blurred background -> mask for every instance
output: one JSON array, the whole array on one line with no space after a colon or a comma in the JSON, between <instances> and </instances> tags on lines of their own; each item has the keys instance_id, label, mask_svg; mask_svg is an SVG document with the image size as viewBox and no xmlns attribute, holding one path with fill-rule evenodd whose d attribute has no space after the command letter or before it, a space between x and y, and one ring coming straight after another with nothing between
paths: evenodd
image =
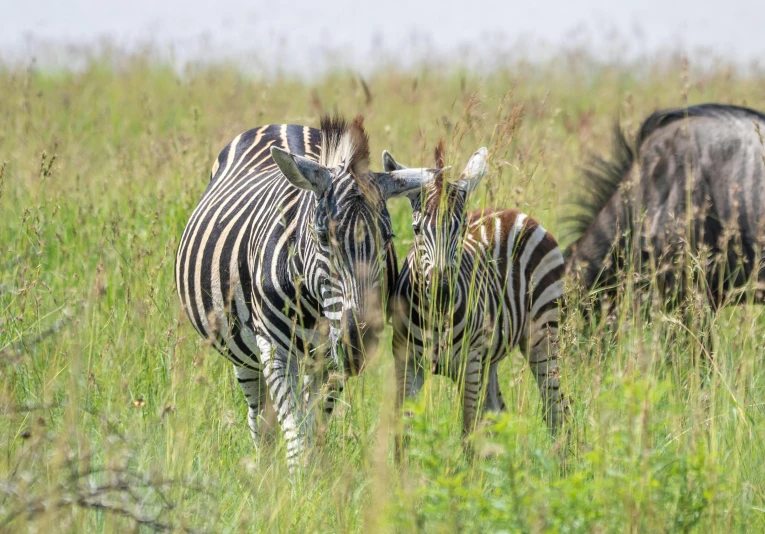
<instances>
[{"instance_id":1,"label":"blurred background","mask_svg":"<svg viewBox=\"0 0 765 534\"><path fill-rule=\"evenodd\" d=\"M346 0L273 2L230 0L207 2L196 0L135 0L128 2L85 0L40 0L29 2L3 2L0 12L0 60L25 61L32 57L44 65L71 67L95 50L112 49L128 52L150 48L154 53L178 63L230 60L252 71L281 73L313 76L329 67L349 67L363 73L380 66L415 66L425 61L457 62L473 69L494 67L506 60L546 60L563 51L581 50L607 62L646 61L667 53L684 53L695 64L723 59L743 67L760 66L765 55L765 34L762 30L765 3L752 0L732 0L727 2L646 0L638 3L594 0L531 2L484 0L448 4L437 1L407 1L363 2Z\"/></svg>"}]
</instances>

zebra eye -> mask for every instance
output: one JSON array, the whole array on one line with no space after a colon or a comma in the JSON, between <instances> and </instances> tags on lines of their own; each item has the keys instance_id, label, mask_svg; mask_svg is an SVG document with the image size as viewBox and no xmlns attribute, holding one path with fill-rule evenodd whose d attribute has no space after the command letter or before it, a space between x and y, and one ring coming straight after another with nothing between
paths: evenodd
<instances>
[{"instance_id":1,"label":"zebra eye","mask_svg":"<svg viewBox=\"0 0 765 534\"><path fill-rule=\"evenodd\" d=\"M319 243L327 248L329 245L329 233L327 228L321 227L316 227L316 236Z\"/></svg>"},{"instance_id":2,"label":"zebra eye","mask_svg":"<svg viewBox=\"0 0 765 534\"><path fill-rule=\"evenodd\" d=\"M422 221L418 220L412 223L412 228L415 235L419 235L421 232L421 222Z\"/></svg>"}]
</instances>

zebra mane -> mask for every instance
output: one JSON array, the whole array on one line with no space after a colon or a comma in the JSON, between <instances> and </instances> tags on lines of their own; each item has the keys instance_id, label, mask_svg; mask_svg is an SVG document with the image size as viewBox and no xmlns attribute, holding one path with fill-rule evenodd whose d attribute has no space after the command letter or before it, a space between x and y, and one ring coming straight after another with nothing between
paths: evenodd
<instances>
[{"instance_id":1,"label":"zebra mane","mask_svg":"<svg viewBox=\"0 0 765 534\"><path fill-rule=\"evenodd\" d=\"M564 221L569 228L569 236L575 245L588 231L593 221L617 191L633 164L635 156L633 151L618 123L614 124L613 137L613 145L611 158L607 159L593 155L589 156L588 161L581 171L582 180L579 186L579 192L572 202L573 213L563 217ZM571 252L573 246L569 246L566 251L567 254Z\"/></svg>"},{"instance_id":2,"label":"zebra mane","mask_svg":"<svg viewBox=\"0 0 765 534\"><path fill-rule=\"evenodd\" d=\"M434 161L435 169L443 169L445 157L444 156L445 144L443 139L440 139L438 144L434 150ZM443 180L444 173L439 173L434 179L431 186L431 194L429 198L440 199L444 184L444 178Z\"/></svg>"},{"instance_id":3,"label":"zebra mane","mask_svg":"<svg viewBox=\"0 0 765 534\"><path fill-rule=\"evenodd\" d=\"M429 185L427 190L426 203L429 209L437 209L441 207L442 197L444 194L448 195L447 204L450 205L459 199L458 188L456 184L445 182L444 177L445 172L438 172L433 180ZM434 150L434 169L445 169L445 142L441 138Z\"/></svg>"},{"instance_id":4,"label":"zebra mane","mask_svg":"<svg viewBox=\"0 0 765 534\"><path fill-rule=\"evenodd\" d=\"M367 176L370 168L370 153L368 136L364 129L363 119L361 115L356 116L350 124L342 117L337 115L333 116L324 115L320 120L321 141L321 151L320 164L326 167L331 168L344 164L356 178Z\"/></svg>"},{"instance_id":5,"label":"zebra mane","mask_svg":"<svg viewBox=\"0 0 765 534\"><path fill-rule=\"evenodd\" d=\"M434 163L436 169L440 169L445 166L444 161L445 161L444 154L444 140L441 138L438 144L434 150ZM440 178L436 178L437 181Z\"/></svg>"}]
</instances>

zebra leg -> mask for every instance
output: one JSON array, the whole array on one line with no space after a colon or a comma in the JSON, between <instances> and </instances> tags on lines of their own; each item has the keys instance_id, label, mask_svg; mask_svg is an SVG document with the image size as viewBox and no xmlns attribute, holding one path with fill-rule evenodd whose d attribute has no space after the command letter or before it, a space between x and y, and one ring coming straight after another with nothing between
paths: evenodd
<instances>
[{"instance_id":1,"label":"zebra leg","mask_svg":"<svg viewBox=\"0 0 765 534\"><path fill-rule=\"evenodd\" d=\"M463 390L463 438L467 438L474 430L477 424L479 412L483 399L481 399L481 391L483 386L484 370L483 359L484 361L485 351L479 351L471 350L468 354L467 360L464 371Z\"/></svg>"},{"instance_id":2,"label":"zebra leg","mask_svg":"<svg viewBox=\"0 0 765 534\"><path fill-rule=\"evenodd\" d=\"M414 398L420 391L424 383L424 375L422 367L416 363L414 358L401 359L397 359L395 368L397 389L396 407L400 412L406 400Z\"/></svg>"},{"instance_id":3,"label":"zebra leg","mask_svg":"<svg viewBox=\"0 0 765 534\"><path fill-rule=\"evenodd\" d=\"M499 362L495 362L490 365L486 395L483 409L485 413L487 411L496 412L506 411L506 406L499 386L498 377L498 366Z\"/></svg>"},{"instance_id":4,"label":"zebra leg","mask_svg":"<svg viewBox=\"0 0 765 534\"><path fill-rule=\"evenodd\" d=\"M507 409L503 399L499 386L498 377L498 362L494 362L489 367L485 394L483 400L481 414L481 419L484 419L487 413L499 414ZM473 452L469 442L466 439L463 446L468 457L472 456ZM494 453L487 449L485 449L482 455L483 458L488 458L494 456ZM488 435L494 434L489 431Z\"/></svg>"},{"instance_id":5,"label":"zebra leg","mask_svg":"<svg viewBox=\"0 0 765 534\"><path fill-rule=\"evenodd\" d=\"M394 350L396 385L396 397L395 412L397 416L402 415L403 406L406 400L413 398L418 394L424 383L424 375L422 367L418 363L418 359L405 348L397 347L394 339ZM395 444L395 457L397 464L403 460L403 454L405 447L405 440L406 428L400 428L396 431ZM403 414L406 418L411 418L411 414Z\"/></svg>"},{"instance_id":6,"label":"zebra leg","mask_svg":"<svg viewBox=\"0 0 765 534\"><path fill-rule=\"evenodd\" d=\"M268 395L263 373L249 368L234 365L234 370L241 389L244 394L248 407L248 424L251 436L254 442L256 450L259 450L262 435L261 428L262 419L261 415L266 406Z\"/></svg>"},{"instance_id":7,"label":"zebra leg","mask_svg":"<svg viewBox=\"0 0 765 534\"><path fill-rule=\"evenodd\" d=\"M326 432L328 428L328 422L334 411L338 400L344 390L346 378L345 374L338 372L325 372L320 377L311 377L315 381L319 378L321 379L319 388L315 388L313 392L321 404L321 413L317 414L317 418L316 445L323 445L325 441Z\"/></svg>"},{"instance_id":8,"label":"zebra leg","mask_svg":"<svg viewBox=\"0 0 765 534\"><path fill-rule=\"evenodd\" d=\"M564 418L570 414L570 407L568 399L560 392L557 339L557 327L549 324L550 316L554 315L557 322L558 310L556 308L546 312L532 324L530 330L521 341L521 349L529 364L530 368L536 379L543 403L545 418L553 434L557 433L562 425Z\"/></svg>"},{"instance_id":9,"label":"zebra leg","mask_svg":"<svg viewBox=\"0 0 765 534\"><path fill-rule=\"evenodd\" d=\"M335 409L337 402L344 390L346 379L345 373L340 372L333 372L324 377L324 385L322 389L323 397L323 403L322 410L326 418L332 415Z\"/></svg>"},{"instance_id":10,"label":"zebra leg","mask_svg":"<svg viewBox=\"0 0 765 534\"><path fill-rule=\"evenodd\" d=\"M278 422L283 432L287 446L287 462L292 472L297 468L305 454L310 443L310 429L313 423L313 412L307 409L308 403L304 401L303 381L296 356L275 347L268 338L258 335L256 337L263 365L263 372L274 406Z\"/></svg>"}]
</instances>

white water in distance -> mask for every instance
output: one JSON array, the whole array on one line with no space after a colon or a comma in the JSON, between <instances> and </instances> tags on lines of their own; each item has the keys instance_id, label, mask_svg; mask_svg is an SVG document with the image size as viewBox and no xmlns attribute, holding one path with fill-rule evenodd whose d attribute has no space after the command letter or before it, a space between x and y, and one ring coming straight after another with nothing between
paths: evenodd
<instances>
[{"instance_id":1,"label":"white water in distance","mask_svg":"<svg viewBox=\"0 0 765 534\"><path fill-rule=\"evenodd\" d=\"M532 1L472 0L467 2L400 0L222 0L212 1L190 0L0 0L0 60L25 62L34 57L43 64L67 67L82 51L107 44L127 53L147 47L177 63L229 60L253 70L313 75L330 66L343 66L366 72L387 63L408 66L421 62L436 61L458 62L470 66L489 66L519 55L527 59L546 59L563 50L582 49L605 61L658 57L678 52L703 61L713 56L738 65L765 64L765 1L741 0L714 2L702 0L641 0L627 3L610 0L566 0Z\"/></svg>"}]
</instances>

